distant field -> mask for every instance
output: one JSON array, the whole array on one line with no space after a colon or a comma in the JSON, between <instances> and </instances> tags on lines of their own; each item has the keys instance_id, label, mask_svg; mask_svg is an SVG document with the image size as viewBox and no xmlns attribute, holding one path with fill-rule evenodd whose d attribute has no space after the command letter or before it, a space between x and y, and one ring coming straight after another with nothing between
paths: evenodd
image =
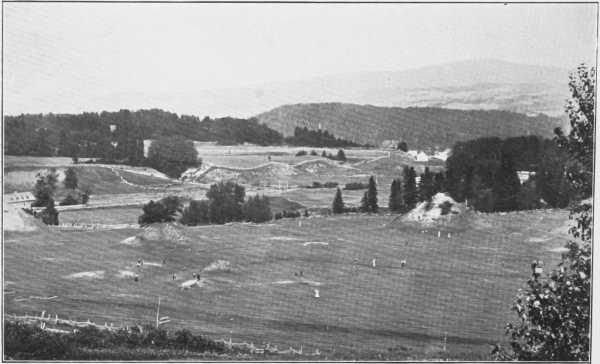
<instances>
[{"instance_id":1,"label":"distant field","mask_svg":"<svg viewBox=\"0 0 600 364\"><path fill-rule=\"evenodd\" d=\"M447 336L448 355L455 359L487 359L491 343L504 341L504 323L515 318L510 310L511 299L528 278L531 259L543 259L550 268L559 260L559 254L551 250L564 245L568 212L559 210L500 214L466 214L459 225L446 227L438 239L437 230L421 232L417 227L392 221L394 216L372 215L352 215L302 219L286 219L262 225L238 224L175 229L186 241L145 241L139 246L120 244L121 240L141 233L139 229L91 232L69 232L5 233L4 250L5 290L15 292L5 296L5 313L56 313L63 317L120 323L150 322L154 318L157 296L162 297L161 314L171 316L173 327L185 327L205 333L215 338L232 336L236 340L276 344L282 347L303 345L305 351L318 348L330 358L377 358L375 351L390 359L442 357L442 339ZM177 285L218 260L231 262L231 270L203 272L203 287L181 292ZM140 282L118 277L126 270L136 271L135 261L142 257L146 263L140 271ZM68 277L80 272L96 272L96 278ZM59 296L49 301L29 297ZM320 289L320 298L313 298L314 288ZM123 214L133 213L134 209L122 209ZM407 259L407 267L399 266L402 259ZM173 272L177 273L177 281L170 280ZM369 267L375 257L377 268ZM303 279L293 275L303 271Z\"/></svg>"}]
</instances>

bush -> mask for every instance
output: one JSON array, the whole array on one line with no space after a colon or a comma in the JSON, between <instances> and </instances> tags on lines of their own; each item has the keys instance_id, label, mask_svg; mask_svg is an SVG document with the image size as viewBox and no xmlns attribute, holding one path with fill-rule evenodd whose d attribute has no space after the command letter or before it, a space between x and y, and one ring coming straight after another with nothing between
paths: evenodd
<instances>
[{"instance_id":1,"label":"bush","mask_svg":"<svg viewBox=\"0 0 600 364\"><path fill-rule=\"evenodd\" d=\"M203 224L207 224L210 222L209 215L209 202L206 200L192 200L188 206L183 210L182 217L180 221L183 225L194 226Z\"/></svg>"},{"instance_id":2,"label":"bush","mask_svg":"<svg viewBox=\"0 0 600 364\"><path fill-rule=\"evenodd\" d=\"M439 207L441 210L441 215L446 215L450 212L453 205L451 202L447 201L446 201L439 205Z\"/></svg>"},{"instance_id":3,"label":"bush","mask_svg":"<svg viewBox=\"0 0 600 364\"><path fill-rule=\"evenodd\" d=\"M335 188L339 185L338 184L337 182L327 182L323 183L314 181L311 186L307 186L307 188Z\"/></svg>"},{"instance_id":4,"label":"bush","mask_svg":"<svg viewBox=\"0 0 600 364\"><path fill-rule=\"evenodd\" d=\"M313 156L318 156L318 154L315 150L311 150L310 155Z\"/></svg>"},{"instance_id":5,"label":"bush","mask_svg":"<svg viewBox=\"0 0 600 364\"><path fill-rule=\"evenodd\" d=\"M70 193L58 204L61 206L72 205L76 205L80 203L80 199L77 197L80 197L72 193Z\"/></svg>"},{"instance_id":6,"label":"bush","mask_svg":"<svg viewBox=\"0 0 600 364\"><path fill-rule=\"evenodd\" d=\"M301 150L296 153L296 157L304 156L308 154L307 153L305 150Z\"/></svg>"},{"instance_id":7,"label":"bush","mask_svg":"<svg viewBox=\"0 0 600 364\"><path fill-rule=\"evenodd\" d=\"M158 223L171 222L175 221L176 214L182 210L182 204L180 199L176 196L170 196L155 202L151 200L149 203L143 206L143 214L138 219L138 223L142 226L148 225L154 223Z\"/></svg>"},{"instance_id":8,"label":"bush","mask_svg":"<svg viewBox=\"0 0 600 364\"><path fill-rule=\"evenodd\" d=\"M19 322L15 323L6 321L4 325L4 352L7 358L13 360L136 360L160 357L158 350L168 350L163 359L172 358L173 354L172 350L181 350L180 357L186 355L190 352L206 352L221 353L225 352L225 346L202 336L193 334L187 330L180 330L173 332L151 326L144 327L143 332L136 330L127 331L123 330L116 331L102 330L92 326L80 328L77 332L68 334L47 332L38 327Z\"/></svg>"},{"instance_id":9,"label":"bush","mask_svg":"<svg viewBox=\"0 0 600 364\"><path fill-rule=\"evenodd\" d=\"M268 221L272 219L272 215L268 198L264 196L260 197L258 195L249 198L244 204L242 208L245 220L250 221L255 223L259 223Z\"/></svg>"},{"instance_id":10,"label":"bush","mask_svg":"<svg viewBox=\"0 0 600 364\"><path fill-rule=\"evenodd\" d=\"M344 188L344 190L355 190L366 189L368 188L368 184L367 183L355 182L350 182L352 183L347 183Z\"/></svg>"}]
</instances>

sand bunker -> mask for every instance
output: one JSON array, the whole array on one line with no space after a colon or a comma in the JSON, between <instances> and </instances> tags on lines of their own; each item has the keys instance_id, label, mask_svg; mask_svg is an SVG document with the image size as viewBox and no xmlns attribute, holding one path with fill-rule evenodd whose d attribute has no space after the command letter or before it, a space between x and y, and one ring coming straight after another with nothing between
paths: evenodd
<instances>
[{"instance_id":1,"label":"sand bunker","mask_svg":"<svg viewBox=\"0 0 600 364\"><path fill-rule=\"evenodd\" d=\"M271 237L265 238L265 240L271 240L288 241L296 241L301 240L301 239L293 237L281 236L275 236Z\"/></svg>"},{"instance_id":2,"label":"sand bunker","mask_svg":"<svg viewBox=\"0 0 600 364\"><path fill-rule=\"evenodd\" d=\"M551 238L543 238L533 237L526 240L529 242L539 243L544 242L551 240Z\"/></svg>"},{"instance_id":3,"label":"sand bunker","mask_svg":"<svg viewBox=\"0 0 600 364\"><path fill-rule=\"evenodd\" d=\"M444 193L438 193L432 197L431 201L424 201L420 203L403 218L404 221L420 222L425 225L431 224L437 220L455 215L464 212L465 208L463 204L460 204L455 201L448 195Z\"/></svg>"},{"instance_id":4,"label":"sand bunker","mask_svg":"<svg viewBox=\"0 0 600 364\"><path fill-rule=\"evenodd\" d=\"M313 241L315 242L307 242L303 243L303 246L316 245L324 246L328 246L330 244L326 242Z\"/></svg>"},{"instance_id":5,"label":"sand bunker","mask_svg":"<svg viewBox=\"0 0 600 364\"><path fill-rule=\"evenodd\" d=\"M65 276L65 278L76 278L74 279L81 278L102 279L104 278L104 273L106 273L102 270L98 270L100 271L90 271L75 273Z\"/></svg>"},{"instance_id":6,"label":"sand bunker","mask_svg":"<svg viewBox=\"0 0 600 364\"><path fill-rule=\"evenodd\" d=\"M143 266L149 266L162 267L162 263L156 262L152 262L144 261Z\"/></svg>"},{"instance_id":7,"label":"sand bunker","mask_svg":"<svg viewBox=\"0 0 600 364\"><path fill-rule=\"evenodd\" d=\"M120 278L133 278L138 275L135 272L127 270L120 270L118 274L114 275Z\"/></svg>"},{"instance_id":8,"label":"sand bunker","mask_svg":"<svg viewBox=\"0 0 600 364\"><path fill-rule=\"evenodd\" d=\"M224 272L231 272L232 268L230 262L226 260L216 260L202 270L204 272L215 272L219 271Z\"/></svg>"},{"instance_id":9,"label":"sand bunker","mask_svg":"<svg viewBox=\"0 0 600 364\"><path fill-rule=\"evenodd\" d=\"M188 289L196 287L203 287L206 285L207 281L204 279L197 280L195 279L191 279L183 282L178 286L182 289Z\"/></svg>"},{"instance_id":10,"label":"sand bunker","mask_svg":"<svg viewBox=\"0 0 600 364\"><path fill-rule=\"evenodd\" d=\"M156 241L165 240L177 242L183 242L187 240L186 236L181 232L181 228L176 226L172 224L154 224L144 228L144 230L141 235L138 235L138 239L139 238L151 241Z\"/></svg>"},{"instance_id":11,"label":"sand bunker","mask_svg":"<svg viewBox=\"0 0 600 364\"><path fill-rule=\"evenodd\" d=\"M564 253L569 251L569 249L565 247L556 247L558 248L549 249L550 252L560 253Z\"/></svg>"},{"instance_id":12,"label":"sand bunker","mask_svg":"<svg viewBox=\"0 0 600 364\"><path fill-rule=\"evenodd\" d=\"M136 246L140 245L142 241L139 237L135 236L133 236L122 240L120 243L125 245Z\"/></svg>"}]
</instances>

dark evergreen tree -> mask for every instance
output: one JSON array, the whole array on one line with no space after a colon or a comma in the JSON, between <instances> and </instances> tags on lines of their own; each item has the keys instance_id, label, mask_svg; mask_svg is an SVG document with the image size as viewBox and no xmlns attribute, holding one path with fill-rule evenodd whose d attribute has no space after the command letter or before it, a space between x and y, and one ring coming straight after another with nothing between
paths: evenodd
<instances>
[{"instance_id":1,"label":"dark evergreen tree","mask_svg":"<svg viewBox=\"0 0 600 364\"><path fill-rule=\"evenodd\" d=\"M365 191L365 192L362 199L361 200L360 211L363 212L370 212L369 201L368 195L368 191Z\"/></svg>"},{"instance_id":2,"label":"dark evergreen tree","mask_svg":"<svg viewBox=\"0 0 600 364\"><path fill-rule=\"evenodd\" d=\"M514 166L512 156L504 153L502 153L500 167L497 171L495 181L492 188L495 202L494 211L512 211L518 209L518 195L520 187L520 182Z\"/></svg>"},{"instance_id":3,"label":"dark evergreen tree","mask_svg":"<svg viewBox=\"0 0 600 364\"><path fill-rule=\"evenodd\" d=\"M404 185L403 188L405 205L408 210L412 209L416 206L418 194L417 196L416 173L413 167L405 166L403 170L403 181Z\"/></svg>"},{"instance_id":4,"label":"dark evergreen tree","mask_svg":"<svg viewBox=\"0 0 600 364\"><path fill-rule=\"evenodd\" d=\"M342 193L339 187L338 186L332 205L332 210L334 214L339 214L344 212L344 203L342 197Z\"/></svg>"},{"instance_id":5,"label":"dark evergreen tree","mask_svg":"<svg viewBox=\"0 0 600 364\"><path fill-rule=\"evenodd\" d=\"M440 171L434 175L434 183L433 181L434 189L434 194L438 193L439 192L446 192L447 190L446 191L444 172Z\"/></svg>"},{"instance_id":6,"label":"dark evergreen tree","mask_svg":"<svg viewBox=\"0 0 600 364\"><path fill-rule=\"evenodd\" d=\"M369 180L369 184L366 192L367 202L367 212L377 212L378 210L377 188L374 176L371 176Z\"/></svg>"},{"instance_id":7,"label":"dark evergreen tree","mask_svg":"<svg viewBox=\"0 0 600 364\"><path fill-rule=\"evenodd\" d=\"M78 178L76 172L74 168L68 167L65 171L64 187L67 189L75 190L78 186Z\"/></svg>"},{"instance_id":8,"label":"dark evergreen tree","mask_svg":"<svg viewBox=\"0 0 600 364\"><path fill-rule=\"evenodd\" d=\"M403 193L402 181L399 179L394 179L391 185L389 203L389 209L394 212L404 212L406 209Z\"/></svg>"},{"instance_id":9,"label":"dark evergreen tree","mask_svg":"<svg viewBox=\"0 0 600 364\"><path fill-rule=\"evenodd\" d=\"M406 142L399 142L397 146L397 149L405 152L408 152L408 147Z\"/></svg>"},{"instance_id":10,"label":"dark evergreen tree","mask_svg":"<svg viewBox=\"0 0 600 364\"><path fill-rule=\"evenodd\" d=\"M433 175L430 171L428 167L425 167L425 171L421 176L420 182L418 188L418 194L421 201L429 201L434 194L434 184Z\"/></svg>"},{"instance_id":11,"label":"dark evergreen tree","mask_svg":"<svg viewBox=\"0 0 600 364\"><path fill-rule=\"evenodd\" d=\"M340 161L345 161L347 160L344 152L342 149L339 149L336 156L336 159Z\"/></svg>"},{"instance_id":12,"label":"dark evergreen tree","mask_svg":"<svg viewBox=\"0 0 600 364\"><path fill-rule=\"evenodd\" d=\"M41 218L43 222L47 225L58 225L59 223L58 217L59 215L58 211L56 210L54 201L51 197L47 202L47 204L44 210L42 210L41 214Z\"/></svg>"}]
</instances>

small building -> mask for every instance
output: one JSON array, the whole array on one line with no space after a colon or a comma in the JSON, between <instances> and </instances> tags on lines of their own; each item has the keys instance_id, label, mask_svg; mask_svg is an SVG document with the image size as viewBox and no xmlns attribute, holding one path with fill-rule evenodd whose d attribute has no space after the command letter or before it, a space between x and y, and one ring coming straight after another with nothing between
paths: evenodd
<instances>
[{"instance_id":1,"label":"small building","mask_svg":"<svg viewBox=\"0 0 600 364\"><path fill-rule=\"evenodd\" d=\"M517 175L521 184L523 184L531 178L535 176L535 171L517 171Z\"/></svg>"},{"instance_id":2,"label":"small building","mask_svg":"<svg viewBox=\"0 0 600 364\"><path fill-rule=\"evenodd\" d=\"M4 194L4 203L8 204L9 206L21 208L30 208L32 203L35 201L35 198L31 192L15 192L8 194Z\"/></svg>"}]
</instances>

